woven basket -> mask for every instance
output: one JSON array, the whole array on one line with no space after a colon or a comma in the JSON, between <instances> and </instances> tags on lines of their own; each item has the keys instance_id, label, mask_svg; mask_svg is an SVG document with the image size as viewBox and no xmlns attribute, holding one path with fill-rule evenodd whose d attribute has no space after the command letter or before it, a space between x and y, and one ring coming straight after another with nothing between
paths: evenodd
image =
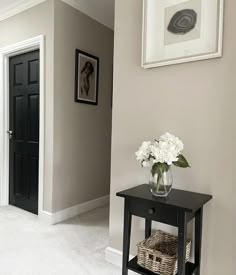
<instances>
[{"instance_id":1,"label":"woven basket","mask_svg":"<svg viewBox=\"0 0 236 275\"><path fill-rule=\"evenodd\" d=\"M168 233L158 230L152 236L145 240L141 242L137 245L138 249L138 265L157 274L164 275L173 275L177 274L178 269L177 265L178 259L177 250L178 252L178 241L177 237ZM192 241L188 240L186 246L186 263L190 257L191 246L191 242Z\"/></svg>"}]
</instances>

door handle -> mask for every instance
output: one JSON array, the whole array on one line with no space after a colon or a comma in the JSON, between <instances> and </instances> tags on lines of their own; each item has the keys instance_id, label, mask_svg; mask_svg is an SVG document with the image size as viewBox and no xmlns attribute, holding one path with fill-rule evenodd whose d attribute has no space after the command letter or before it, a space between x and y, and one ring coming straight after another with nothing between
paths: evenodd
<instances>
[{"instance_id":1,"label":"door handle","mask_svg":"<svg viewBox=\"0 0 236 275\"><path fill-rule=\"evenodd\" d=\"M9 135L9 139L12 139L13 137L13 131L12 130L8 130L7 132Z\"/></svg>"}]
</instances>

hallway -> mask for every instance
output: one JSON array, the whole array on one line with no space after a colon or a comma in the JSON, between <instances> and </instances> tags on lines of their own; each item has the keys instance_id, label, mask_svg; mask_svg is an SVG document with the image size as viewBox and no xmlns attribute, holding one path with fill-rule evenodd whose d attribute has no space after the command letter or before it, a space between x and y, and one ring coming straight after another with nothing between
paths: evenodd
<instances>
[{"instance_id":1,"label":"hallway","mask_svg":"<svg viewBox=\"0 0 236 275\"><path fill-rule=\"evenodd\" d=\"M10 206L0 208L0 275L95 275L121 275L120 269L111 265L105 261L105 249L108 245L108 207L100 208L56 225L50 226L44 224L37 219L37 216L14 207Z\"/></svg>"}]
</instances>

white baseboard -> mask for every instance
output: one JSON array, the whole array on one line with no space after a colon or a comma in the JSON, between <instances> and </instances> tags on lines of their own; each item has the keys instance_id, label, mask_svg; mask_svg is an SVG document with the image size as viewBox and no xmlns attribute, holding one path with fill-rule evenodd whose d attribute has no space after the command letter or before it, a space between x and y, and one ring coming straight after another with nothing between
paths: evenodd
<instances>
[{"instance_id":1,"label":"white baseboard","mask_svg":"<svg viewBox=\"0 0 236 275\"><path fill-rule=\"evenodd\" d=\"M107 247L105 251L105 257L106 261L116 266L121 268L122 266L122 252L119 250L115 249L111 247ZM137 273L130 271L129 270L129 275L137 275ZM129 256L130 260L135 257L131 255Z\"/></svg>"},{"instance_id":2,"label":"white baseboard","mask_svg":"<svg viewBox=\"0 0 236 275\"><path fill-rule=\"evenodd\" d=\"M110 263L119 267L123 266L122 265L122 252L119 250L109 247L107 247L105 251L105 257L106 261Z\"/></svg>"},{"instance_id":3,"label":"white baseboard","mask_svg":"<svg viewBox=\"0 0 236 275\"><path fill-rule=\"evenodd\" d=\"M109 196L105 196L100 198L90 201L71 207L54 213L46 212L48 211L43 211L39 214L39 218L44 222L51 225L58 223L73 217L89 211L106 205L109 204Z\"/></svg>"},{"instance_id":4,"label":"white baseboard","mask_svg":"<svg viewBox=\"0 0 236 275\"><path fill-rule=\"evenodd\" d=\"M43 212L39 212L38 215L39 219L43 222L49 225L53 224L52 223L52 218L53 214L52 213L45 211L41 211Z\"/></svg>"}]
</instances>

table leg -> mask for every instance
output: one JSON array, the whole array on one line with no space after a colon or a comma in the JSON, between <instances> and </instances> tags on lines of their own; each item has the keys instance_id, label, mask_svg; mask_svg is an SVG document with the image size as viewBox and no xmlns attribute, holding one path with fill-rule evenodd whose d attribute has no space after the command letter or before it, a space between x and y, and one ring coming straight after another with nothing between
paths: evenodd
<instances>
[{"instance_id":1,"label":"table leg","mask_svg":"<svg viewBox=\"0 0 236 275\"><path fill-rule=\"evenodd\" d=\"M201 253L202 235L202 228L203 212L203 208L201 208L196 212L195 221L195 260L196 270L195 275L200 275L200 271L201 257Z\"/></svg>"},{"instance_id":2,"label":"table leg","mask_svg":"<svg viewBox=\"0 0 236 275\"><path fill-rule=\"evenodd\" d=\"M145 220L145 239L151 236L152 222L152 220L146 219Z\"/></svg>"},{"instance_id":3,"label":"table leg","mask_svg":"<svg viewBox=\"0 0 236 275\"><path fill-rule=\"evenodd\" d=\"M186 250L187 232L187 224L186 213L184 212L179 214L178 219L179 224L178 229L178 275L185 275L185 269L186 265L185 261L186 257Z\"/></svg>"},{"instance_id":4,"label":"table leg","mask_svg":"<svg viewBox=\"0 0 236 275\"><path fill-rule=\"evenodd\" d=\"M128 203L129 202L125 201L124 218L124 226L123 245L123 254L122 271L122 275L128 275L128 265L130 249L130 240L131 230L132 214L129 212Z\"/></svg>"}]
</instances>

